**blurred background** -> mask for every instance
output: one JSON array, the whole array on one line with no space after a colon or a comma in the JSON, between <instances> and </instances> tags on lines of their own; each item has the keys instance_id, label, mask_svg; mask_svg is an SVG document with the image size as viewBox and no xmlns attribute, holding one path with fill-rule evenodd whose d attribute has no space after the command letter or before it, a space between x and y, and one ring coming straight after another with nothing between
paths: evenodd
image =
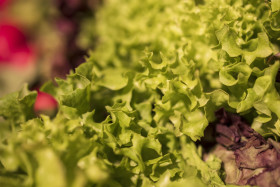
<instances>
[{"instance_id":1,"label":"blurred background","mask_svg":"<svg viewBox=\"0 0 280 187\"><path fill-rule=\"evenodd\" d=\"M57 103L50 95L38 91L38 90L43 83L56 77L65 78L69 71L75 68L80 64L84 62L88 49L94 49L96 39L94 36L94 13L102 3L101 0L0 0L0 97L20 89L27 82L31 90L37 90L38 94L37 100L35 104L35 110L52 110L57 107Z\"/></svg>"}]
</instances>

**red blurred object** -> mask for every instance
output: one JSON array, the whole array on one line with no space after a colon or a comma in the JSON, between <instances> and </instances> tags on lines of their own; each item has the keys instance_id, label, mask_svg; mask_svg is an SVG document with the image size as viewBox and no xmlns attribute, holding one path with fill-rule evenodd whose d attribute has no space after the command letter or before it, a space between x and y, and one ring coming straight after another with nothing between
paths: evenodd
<instances>
[{"instance_id":1,"label":"red blurred object","mask_svg":"<svg viewBox=\"0 0 280 187\"><path fill-rule=\"evenodd\" d=\"M38 93L36 101L34 106L34 110L38 112L39 111L49 111L56 110L58 105L57 101L54 98L54 97L49 94L45 93L46 92L42 92L38 90L37 89L37 93Z\"/></svg>"},{"instance_id":2,"label":"red blurred object","mask_svg":"<svg viewBox=\"0 0 280 187\"><path fill-rule=\"evenodd\" d=\"M0 65L9 65L13 66L17 68L21 68L24 67L34 61L34 53L29 43L28 42L26 37L21 30L12 24L6 23L0 23ZM0 0L0 2L2 1L4 0Z\"/></svg>"},{"instance_id":3,"label":"red blurred object","mask_svg":"<svg viewBox=\"0 0 280 187\"><path fill-rule=\"evenodd\" d=\"M4 7L7 3L9 0L0 0L0 9Z\"/></svg>"}]
</instances>

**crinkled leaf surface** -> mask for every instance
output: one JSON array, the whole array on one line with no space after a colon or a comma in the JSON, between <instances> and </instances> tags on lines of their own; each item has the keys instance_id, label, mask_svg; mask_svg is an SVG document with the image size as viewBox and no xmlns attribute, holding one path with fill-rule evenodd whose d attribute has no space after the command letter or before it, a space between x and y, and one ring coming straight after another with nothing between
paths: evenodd
<instances>
[{"instance_id":1,"label":"crinkled leaf surface","mask_svg":"<svg viewBox=\"0 0 280 187\"><path fill-rule=\"evenodd\" d=\"M96 33L99 43L95 50L90 53L86 63L80 66L65 79L56 79L54 83L48 82L40 89L56 97L60 108L54 118L33 115L33 106L36 96L36 92L30 92L26 89L0 99L0 114L3 118L0 123L0 184L31 186L71 186L75 187L94 186L225 186L220 159L212 155L206 161L202 157L202 148L194 143L205 135L204 131L210 122L215 120L215 111L222 107L230 111L244 115L253 122L253 128L263 135L280 136L279 84L276 79L280 60L268 60L270 55L279 53L279 15L279 0L273 0L269 3L261 0L252 1L244 0L229 1L223 0L193 1L171 0L107 0L97 14Z\"/></svg>"}]
</instances>

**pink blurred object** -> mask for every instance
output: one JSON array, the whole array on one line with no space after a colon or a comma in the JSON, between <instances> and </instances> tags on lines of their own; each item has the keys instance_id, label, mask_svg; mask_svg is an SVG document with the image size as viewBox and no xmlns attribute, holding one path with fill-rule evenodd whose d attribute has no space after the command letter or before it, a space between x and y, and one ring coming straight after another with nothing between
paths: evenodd
<instances>
[{"instance_id":1,"label":"pink blurred object","mask_svg":"<svg viewBox=\"0 0 280 187\"><path fill-rule=\"evenodd\" d=\"M34 109L36 112L41 111L49 111L56 110L58 105L57 101L54 98L54 97L49 94L45 93L46 92L42 92L38 90L37 89L37 93L38 93L34 108Z\"/></svg>"},{"instance_id":2,"label":"pink blurred object","mask_svg":"<svg viewBox=\"0 0 280 187\"><path fill-rule=\"evenodd\" d=\"M9 65L13 66L17 68L22 68L34 61L34 52L33 52L31 47L28 43L26 37L20 29L13 25L8 23L0 23L0 65ZM0 2L2 1L4 0L0 0Z\"/></svg>"},{"instance_id":3,"label":"pink blurred object","mask_svg":"<svg viewBox=\"0 0 280 187\"><path fill-rule=\"evenodd\" d=\"M7 3L9 0L0 0L0 9L4 7Z\"/></svg>"}]
</instances>

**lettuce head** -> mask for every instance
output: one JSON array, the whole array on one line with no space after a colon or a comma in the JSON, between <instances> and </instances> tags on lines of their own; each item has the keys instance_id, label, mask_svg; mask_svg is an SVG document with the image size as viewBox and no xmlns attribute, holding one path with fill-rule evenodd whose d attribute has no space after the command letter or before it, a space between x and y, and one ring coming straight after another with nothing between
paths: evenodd
<instances>
[{"instance_id":1,"label":"lettuce head","mask_svg":"<svg viewBox=\"0 0 280 187\"><path fill-rule=\"evenodd\" d=\"M59 104L58 112L54 118L45 115L35 116L33 110L36 94L26 88L0 99L0 114L2 118L0 124L0 186L76 187L99 186L158 186L162 187L177 186L233 186L228 181L222 161L216 154L208 154L207 159L203 158L204 150L198 141L205 136L205 129L211 123L215 122L215 113L220 107L229 112L235 113L247 120L254 130L263 136L278 139L280 135L280 101L278 80L280 37L280 0L267 1L259 0L211 0L204 1L194 0L107 0L99 10L94 28L94 33L98 39L98 46L89 52L86 62L70 73L66 79L56 79L54 83L48 82L40 89L54 96Z\"/></svg>"}]
</instances>

